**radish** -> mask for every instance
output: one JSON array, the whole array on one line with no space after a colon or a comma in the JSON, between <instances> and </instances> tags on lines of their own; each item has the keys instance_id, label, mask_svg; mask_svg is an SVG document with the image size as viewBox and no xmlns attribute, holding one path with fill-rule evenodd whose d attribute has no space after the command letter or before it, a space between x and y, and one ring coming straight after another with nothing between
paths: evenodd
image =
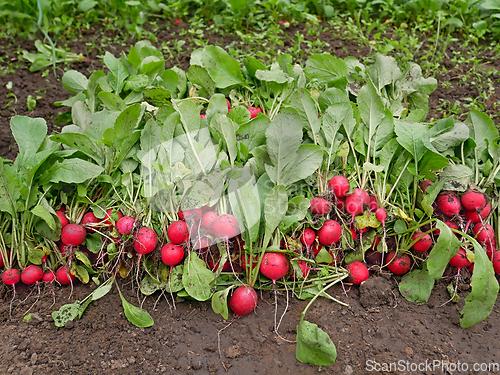
<instances>
[{"instance_id":1,"label":"radish","mask_svg":"<svg viewBox=\"0 0 500 375\"><path fill-rule=\"evenodd\" d=\"M439 208L443 214L449 217L452 217L459 214L461 209L461 203L459 198L457 194L453 191L447 191L439 194L436 201Z\"/></svg>"},{"instance_id":2,"label":"radish","mask_svg":"<svg viewBox=\"0 0 500 375\"><path fill-rule=\"evenodd\" d=\"M349 182L347 178L341 175L336 175L329 180L328 185L329 189L333 191L334 195L338 198L342 198L346 196L349 191L350 187L350 186Z\"/></svg>"},{"instance_id":3,"label":"radish","mask_svg":"<svg viewBox=\"0 0 500 375\"><path fill-rule=\"evenodd\" d=\"M72 272L66 264L65 266L61 266L56 272L56 280L62 285L68 285L72 283L72 282L76 280L76 277Z\"/></svg>"},{"instance_id":4,"label":"radish","mask_svg":"<svg viewBox=\"0 0 500 375\"><path fill-rule=\"evenodd\" d=\"M131 217L127 216L124 216L117 221L116 226L117 231L123 236L131 234L135 223L135 219Z\"/></svg>"},{"instance_id":5,"label":"radish","mask_svg":"<svg viewBox=\"0 0 500 375\"><path fill-rule=\"evenodd\" d=\"M350 214L354 219L354 216L361 214L369 205L370 201L369 195L363 189L355 188L352 194L347 195L346 200L346 212Z\"/></svg>"},{"instance_id":6,"label":"radish","mask_svg":"<svg viewBox=\"0 0 500 375\"><path fill-rule=\"evenodd\" d=\"M312 251L315 256L319 253L323 246L321 243L314 243L312 247Z\"/></svg>"},{"instance_id":7,"label":"radish","mask_svg":"<svg viewBox=\"0 0 500 375\"><path fill-rule=\"evenodd\" d=\"M220 216L213 222L212 227L212 233L216 236L220 238L224 238L228 239L237 236L240 232L237 220L235 217L229 214L225 214Z\"/></svg>"},{"instance_id":8,"label":"radish","mask_svg":"<svg viewBox=\"0 0 500 375\"><path fill-rule=\"evenodd\" d=\"M231 108L231 104L229 100L230 99L226 99L228 110L232 109Z\"/></svg>"},{"instance_id":9,"label":"radish","mask_svg":"<svg viewBox=\"0 0 500 375\"><path fill-rule=\"evenodd\" d=\"M139 262L141 257L141 256L152 252L156 247L158 238L156 233L153 229L146 227L141 227L135 236L133 244L135 250L139 255Z\"/></svg>"},{"instance_id":10,"label":"radish","mask_svg":"<svg viewBox=\"0 0 500 375\"><path fill-rule=\"evenodd\" d=\"M313 214L323 215L327 215L330 212L331 208L331 204L325 199L317 197L311 199L310 205L310 209Z\"/></svg>"},{"instance_id":11,"label":"radish","mask_svg":"<svg viewBox=\"0 0 500 375\"><path fill-rule=\"evenodd\" d=\"M327 246L331 246L333 243L337 243L340 239L342 234L342 230L340 224L333 220L327 220L318 232L318 236L319 242L323 245Z\"/></svg>"},{"instance_id":12,"label":"radish","mask_svg":"<svg viewBox=\"0 0 500 375\"><path fill-rule=\"evenodd\" d=\"M115 221L112 216L113 212L117 212L116 213L118 217L118 220L115 220L117 221L123 217L123 214L119 211L115 209L108 209L106 212L104 224L108 226L108 227L112 227L113 226Z\"/></svg>"},{"instance_id":13,"label":"radish","mask_svg":"<svg viewBox=\"0 0 500 375\"><path fill-rule=\"evenodd\" d=\"M7 269L2 275L2 281L3 281L5 285L14 285L18 283L21 279L21 274L19 270L15 269Z\"/></svg>"},{"instance_id":14,"label":"radish","mask_svg":"<svg viewBox=\"0 0 500 375\"><path fill-rule=\"evenodd\" d=\"M248 111L250 112L251 118L252 119L256 117L259 113L262 113L262 109L259 107L248 107Z\"/></svg>"},{"instance_id":15,"label":"radish","mask_svg":"<svg viewBox=\"0 0 500 375\"><path fill-rule=\"evenodd\" d=\"M313 229L309 228L304 228L301 234L300 239L303 245L306 246L307 251L309 252L313 243L314 243L316 237L316 233Z\"/></svg>"},{"instance_id":16,"label":"radish","mask_svg":"<svg viewBox=\"0 0 500 375\"><path fill-rule=\"evenodd\" d=\"M197 238L194 244L194 249L198 249L202 252L212 245L210 238L209 238L205 236Z\"/></svg>"},{"instance_id":17,"label":"radish","mask_svg":"<svg viewBox=\"0 0 500 375\"><path fill-rule=\"evenodd\" d=\"M206 119L206 116L204 114L200 114L200 119Z\"/></svg>"},{"instance_id":18,"label":"radish","mask_svg":"<svg viewBox=\"0 0 500 375\"><path fill-rule=\"evenodd\" d=\"M382 259L382 254L379 252L375 250L370 249L366 251L364 257L366 262L371 265L381 265Z\"/></svg>"},{"instance_id":19,"label":"radish","mask_svg":"<svg viewBox=\"0 0 500 375\"><path fill-rule=\"evenodd\" d=\"M212 271L216 272L218 269L220 265L220 259L214 259L212 256L207 259L207 265ZM222 267L222 271L220 272L230 272L231 270L231 265L227 259Z\"/></svg>"},{"instance_id":20,"label":"radish","mask_svg":"<svg viewBox=\"0 0 500 375\"><path fill-rule=\"evenodd\" d=\"M333 202L335 206L336 206L338 210L343 211L345 210L346 201L345 198L338 198L334 197L334 201Z\"/></svg>"},{"instance_id":21,"label":"radish","mask_svg":"<svg viewBox=\"0 0 500 375\"><path fill-rule=\"evenodd\" d=\"M289 267L289 263L284 254L280 253L275 253L271 252L265 254L261 263L260 268L261 273L273 281L273 285L279 279L283 277L288 273Z\"/></svg>"},{"instance_id":22,"label":"radish","mask_svg":"<svg viewBox=\"0 0 500 375\"><path fill-rule=\"evenodd\" d=\"M485 247L486 253L489 259L492 259L492 255L497 251L496 245L494 241L488 241L490 242L486 242Z\"/></svg>"},{"instance_id":23,"label":"radish","mask_svg":"<svg viewBox=\"0 0 500 375\"><path fill-rule=\"evenodd\" d=\"M491 242L495 239L495 233L493 228L488 224L477 223L474 227L473 229L473 233L475 237L479 243L483 244Z\"/></svg>"},{"instance_id":24,"label":"radish","mask_svg":"<svg viewBox=\"0 0 500 375\"><path fill-rule=\"evenodd\" d=\"M81 245L84 241L87 233L85 228L81 225L75 224L69 224L62 229L61 235L61 239L62 243L66 245L77 246Z\"/></svg>"},{"instance_id":25,"label":"radish","mask_svg":"<svg viewBox=\"0 0 500 375\"><path fill-rule=\"evenodd\" d=\"M350 281L355 285L360 285L361 283L369 278L369 272L367 267L362 263L358 261L354 261L356 262L349 263L346 268L350 275Z\"/></svg>"},{"instance_id":26,"label":"radish","mask_svg":"<svg viewBox=\"0 0 500 375\"><path fill-rule=\"evenodd\" d=\"M493 255L492 259L494 270L497 274L500 274L500 251L496 251Z\"/></svg>"},{"instance_id":27,"label":"radish","mask_svg":"<svg viewBox=\"0 0 500 375\"><path fill-rule=\"evenodd\" d=\"M161 252L161 259L163 263L167 265L172 267L180 263L184 256L184 250L181 246L173 244L174 243L169 243L162 247Z\"/></svg>"},{"instance_id":28,"label":"radish","mask_svg":"<svg viewBox=\"0 0 500 375\"><path fill-rule=\"evenodd\" d=\"M241 267L244 269L246 269L247 265L247 260L251 260L250 259L249 255L243 254L241 256ZM258 262L258 258L259 257L255 256L250 263L251 263L251 265L252 271L257 266Z\"/></svg>"},{"instance_id":29,"label":"radish","mask_svg":"<svg viewBox=\"0 0 500 375\"><path fill-rule=\"evenodd\" d=\"M307 279L309 275L311 269L306 261L302 260L298 260L298 267L299 265L301 272L301 274L300 278ZM293 273L291 278L295 280L295 276Z\"/></svg>"},{"instance_id":30,"label":"radish","mask_svg":"<svg viewBox=\"0 0 500 375\"><path fill-rule=\"evenodd\" d=\"M219 216L216 212L212 211L207 211L203 213L203 214L200 222L202 227L207 230L211 230L212 228L213 223L217 220Z\"/></svg>"},{"instance_id":31,"label":"radish","mask_svg":"<svg viewBox=\"0 0 500 375\"><path fill-rule=\"evenodd\" d=\"M406 273L410 269L411 265L411 261L410 257L406 254L397 254L396 251L393 251L388 254L386 259L388 263L387 268L392 272L397 275L402 275Z\"/></svg>"},{"instance_id":32,"label":"radish","mask_svg":"<svg viewBox=\"0 0 500 375\"><path fill-rule=\"evenodd\" d=\"M63 228L69 224L69 221L65 215L62 211L56 211L56 213L59 219L61 224L61 228Z\"/></svg>"},{"instance_id":33,"label":"radish","mask_svg":"<svg viewBox=\"0 0 500 375\"><path fill-rule=\"evenodd\" d=\"M429 234L425 234L421 232L416 232L412 237L412 241L419 240L411 247L415 250L423 253L430 249L432 245L432 239L430 235Z\"/></svg>"},{"instance_id":34,"label":"radish","mask_svg":"<svg viewBox=\"0 0 500 375\"><path fill-rule=\"evenodd\" d=\"M357 233L355 229L354 231L354 229L350 227L348 228L351 233L353 241L354 240L358 239L357 238Z\"/></svg>"},{"instance_id":35,"label":"radish","mask_svg":"<svg viewBox=\"0 0 500 375\"><path fill-rule=\"evenodd\" d=\"M456 255L451 258L449 262L450 265L455 267L460 271L461 268L470 266L472 264L468 259L466 253L466 252L463 248L459 248L459 249Z\"/></svg>"},{"instance_id":36,"label":"radish","mask_svg":"<svg viewBox=\"0 0 500 375\"><path fill-rule=\"evenodd\" d=\"M66 211L66 207L63 205L61 205L59 209L55 210L58 212L64 212Z\"/></svg>"},{"instance_id":37,"label":"radish","mask_svg":"<svg viewBox=\"0 0 500 375\"><path fill-rule=\"evenodd\" d=\"M375 212L379 209L378 200L377 202L377 197L373 195L370 195L369 198L369 211L371 212Z\"/></svg>"},{"instance_id":38,"label":"radish","mask_svg":"<svg viewBox=\"0 0 500 375\"><path fill-rule=\"evenodd\" d=\"M461 198L461 203L464 208L469 211L473 211L477 212L484 208L487 204L487 200L486 195L476 190L469 190L463 194Z\"/></svg>"},{"instance_id":39,"label":"radish","mask_svg":"<svg viewBox=\"0 0 500 375\"><path fill-rule=\"evenodd\" d=\"M5 261L4 261L2 253L0 251L0 268L4 267L5 263ZM9 253L7 251L7 257L9 257Z\"/></svg>"},{"instance_id":40,"label":"radish","mask_svg":"<svg viewBox=\"0 0 500 375\"><path fill-rule=\"evenodd\" d=\"M100 219L97 218L93 212L87 212L83 217L81 221L81 225L84 225L87 231L87 232L92 233L96 231L92 228L92 227L100 223Z\"/></svg>"},{"instance_id":41,"label":"radish","mask_svg":"<svg viewBox=\"0 0 500 375\"><path fill-rule=\"evenodd\" d=\"M41 267L37 265L30 265L24 269L21 274L21 280L24 284L29 285L36 283L42 279L43 275L43 271Z\"/></svg>"},{"instance_id":42,"label":"radish","mask_svg":"<svg viewBox=\"0 0 500 375\"><path fill-rule=\"evenodd\" d=\"M198 209L194 209L183 211L178 210L178 215L180 220L196 222L196 221L200 220L201 216L202 216L202 212L201 208L196 208Z\"/></svg>"},{"instance_id":43,"label":"radish","mask_svg":"<svg viewBox=\"0 0 500 375\"><path fill-rule=\"evenodd\" d=\"M250 286L246 285L242 285L235 290L232 295L229 304L232 311L238 316L244 315L249 313L253 311L256 307L258 299L256 291Z\"/></svg>"},{"instance_id":44,"label":"radish","mask_svg":"<svg viewBox=\"0 0 500 375\"><path fill-rule=\"evenodd\" d=\"M385 227L385 221L387 217L387 213L385 209L382 207L381 207L377 209L375 215L378 221L380 221L383 227Z\"/></svg>"},{"instance_id":45,"label":"radish","mask_svg":"<svg viewBox=\"0 0 500 375\"><path fill-rule=\"evenodd\" d=\"M426 191L427 187L433 184L433 182L429 180L423 180L420 182L420 186L424 194Z\"/></svg>"},{"instance_id":46,"label":"radish","mask_svg":"<svg viewBox=\"0 0 500 375\"><path fill-rule=\"evenodd\" d=\"M167 235L170 240L173 244L179 245L185 242L189 237L189 233L188 228L186 222L182 221L177 221L170 224L167 229Z\"/></svg>"},{"instance_id":47,"label":"radish","mask_svg":"<svg viewBox=\"0 0 500 375\"><path fill-rule=\"evenodd\" d=\"M487 218L491 211L491 207L490 203L487 203L485 207L476 211L465 211L463 215L466 218L471 222L475 224L485 220Z\"/></svg>"},{"instance_id":48,"label":"radish","mask_svg":"<svg viewBox=\"0 0 500 375\"><path fill-rule=\"evenodd\" d=\"M375 250L376 250L381 240L381 236L380 238L377 234L373 239L372 245L371 245L370 249Z\"/></svg>"},{"instance_id":49,"label":"radish","mask_svg":"<svg viewBox=\"0 0 500 375\"><path fill-rule=\"evenodd\" d=\"M42 281L46 283L51 283L56 279L56 275L55 275L54 271L53 271L49 269L50 270L48 270L44 272L42 277Z\"/></svg>"}]
</instances>

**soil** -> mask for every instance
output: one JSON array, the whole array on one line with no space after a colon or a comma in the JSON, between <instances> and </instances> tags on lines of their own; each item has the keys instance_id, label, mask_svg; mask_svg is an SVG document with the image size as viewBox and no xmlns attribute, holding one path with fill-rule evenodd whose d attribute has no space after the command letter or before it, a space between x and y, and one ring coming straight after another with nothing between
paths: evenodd
<instances>
[{"instance_id":1,"label":"soil","mask_svg":"<svg viewBox=\"0 0 500 375\"><path fill-rule=\"evenodd\" d=\"M318 367L298 362L295 357L295 335L301 313L308 302L279 293L277 306L272 292L261 292L256 312L228 321L214 313L209 302L176 301L174 309L171 297L155 295L144 300L132 285L119 283L127 301L148 310L156 324L149 328L138 328L127 322L116 287L100 300L92 302L81 319L70 322L63 328L56 328L50 313L65 304L84 299L97 286L76 284L72 287L35 286L18 288L15 295L3 286L0 290L0 374L125 374L250 374L318 374ZM400 278L374 272L373 276L360 287L345 285L332 288L329 293L349 307L324 299L317 299L307 313L306 320L316 324L329 334L337 348L338 358L334 365L320 369L325 374L492 374L500 372L487 364L500 362L500 304L498 300L491 315L483 322L469 329L462 329L459 324L460 312L469 287L464 282L461 286L459 303L445 303L449 298L446 287L450 280L438 281L428 304L412 304L399 295L397 284ZM51 73L31 72L21 63L12 72L0 76L0 156L13 159L17 151L9 129L9 120L14 114L45 118L51 133L60 130L53 120L65 109L53 105L69 96L61 86L62 71L59 67L57 80ZM456 81L470 69L470 65L455 66L446 58L443 63L448 69L446 75L436 77L441 84L431 96L429 119L441 117L440 100L461 100L479 95L472 82L459 85ZM76 69L88 76L91 71L101 68L97 55L103 51L89 48L89 44L105 37L113 40L113 32L89 29L83 32L81 40L68 44L72 51L84 53L90 61L63 68ZM329 51L340 57L367 55L370 49L326 33L320 36L330 43ZM17 58L17 51L34 49L33 40L0 40L3 72L8 71L7 62ZM491 114L500 98L499 80L497 75L484 109ZM187 48L172 61L166 63L187 68L191 51ZM238 39L209 35L208 42L224 46ZM286 30L285 46L292 46L297 28ZM173 37L173 29L160 31L157 35L158 43ZM36 107L30 113L25 106L28 94L37 97ZM500 70L500 62L485 55L485 65ZM115 55L129 45L107 44ZM278 322L286 309L277 334L274 330L276 305ZM473 371L474 363L484 363L485 371ZM30 313L32 319L25 323L22 318ZM451 81L452 87L443 87L443 81ZM12 82L12 90L5 89L8 82ZM391 365L390 369L381 368L382 364Z\"/></svg>"}]
</instances>

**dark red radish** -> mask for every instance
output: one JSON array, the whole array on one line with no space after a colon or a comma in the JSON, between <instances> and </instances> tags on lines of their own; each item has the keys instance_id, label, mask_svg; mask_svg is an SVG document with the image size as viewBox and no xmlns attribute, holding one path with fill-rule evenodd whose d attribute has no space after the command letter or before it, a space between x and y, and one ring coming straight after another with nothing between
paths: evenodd
<instances>
[{"instance_id":1,"label":"dark red radish","mask_svg":"<svg viewBox=\"0 0 500 375\"><path fill-rule=\"evenodd\" d=\"M387 213L385 209L386 208L381 207L377 209L375 215L378 221L381 222L382 226L385 227L385 221L387 217Z\"/></svg>"},{"instance_id":2,"label":"dark red radish","mask_svg":"<svg viewBox=\"0 0 500 375\"><path fill-rule=\"evenodd\" d=\"M87 232L91 233L95 232L95 228L94 230L93 227L98 225L101 221L101 220L97 218L93 212L87 212L83 217L81 221L81 225L82 225L86 228Z\"/></svg>"},{"instance_id":3,"label":"dark red radish","mask_svg":"<svg viewBox=\"0 0 500 375\"><path fill-rule=\"evenodd\" d=\"M468 211L466 210L463 212L463 216L468 219L468 220L465 231L467 231L469 225L472 223L476 224L480 222L485 220L489 215L491 212L491 207L490 203L487 203L485 207L476 211Z\"/></svg>"},{"instance_id":4,"label":"dark red radish","mask_svg":"<svg viewBox=\"0 0 500 375\"><path fill-rule=\"evenodd\" d=\"M10 285L8 286L14 285L20 282L21 278L21 273L19 270L15 269L7 269L2 275L2 280L5 285Z\"/></svg>"},{"instance_id":5,"label":"dark red radish","mask_svg":"<svg viewBox=\"0 0 500 375\"><path fill-rule=\"evenodd\" d=\"M62 243L66 245L77 246L81 245L84 241L87 233L86 229L81 225L75 224L69 224L62 229L61 235L61 239Z\"/></svg>"},{"instance_id":6,"label":"dark red radish","mask_svg":"<svg viewBox=\"0 0 500 375\"><path fill-rule=\"evenodd\" d=\"M474 226L473 230L473 234L479 243L484 244L494 242L495 237L495 233L493 228L488 224L478 223Z\"/></svg>"},{"instance_id":7,"label":"dark red radish","mask_svg":"<svg viewBox=\"0 0 500 375\"><path fill-rule=\"evenodd\" d=\"M212 227L212 233L216 236L220 238L227 238L227 239L235 237L240 233L239 226L236 218L229 214L225 214L220 216L213 222Z\"/></svg>"},{"instance_id":8,"label":"dark red radish","mask_svg":"<svg viewBox=\"0 0 500 375\"><path fill-rule=\"evenodd\" d=\"M207 230L211 230L212 228L213 223L218 219L219 215L214 211L205 211L202 216L200 223L202 227L203 228Z\"/></svg>"},{"instance_id":9,"label":"dark red radish","mask_svg":"<svg viewBox=\"0 0 500 375\"><path fill-rule=\"evenodd\" d=\"M343 211L345 210L345 207L346 203L345 198L335 198L335 196L333 202L335 206L336 206L338 210Z\"/></svg>"},{"instance_id":10,"label":"dark red radish","mask_svg":"<svg viewBox=\"0 0 500 375\"><path fill-rule=\"evenodd\" d=\"M231 296L229 305L232 311L238 316L245 315L252 312L256 308L258 300L257 294L255 290L251 287L247 285L242 285L235 290Z\"/></svg>"},{"instance_id":11,"label":"dark red radish","mask_svg":"<svg viewBox=\"0 0 500 375\"><path fill-rule=\"evenodd\" d=\"M314 243L314 245L312 247L312 251L315 256L319 253L323 246L321 243Z\"/></svg>"},{"instance_id":12,"label":"dark red radish","mask_svg":"<svg viewBox=\"0 0 500 375\"><path fill-rule=\"evenodd\" d=\"M181 246L170 243L162 247L161 252L161 258L163 263L169 266L175 266L181 262L184 256L184 250Z\"/></svg>"},{"instance_id":13,"label":"dark red radish","mask_svg":"<svg viewBox=\"0 0 500 375\"><path fill-rule=\"evenodd\" d=\"M316 233L313 229L309 228L304 228L301 233L300 240L304 246L306 246L307 251L310 251L311 247L313 244L316 238Z\"/></svg>"},{"instance_id":14,"label":"dark red radish","mask_svg":"<svg viewBox=\"0 0 500 375\"><path fill-rule=\"evenodd\" d=\"M123 217L124 215L119 211L115 209L108 209L106 212L105 218L104 219L104 223L105 225L110 227L114 225L115 220L112 218L116 216L112 213L116 213L116 215L118 218L119 219L115 221L117 221Z\"/></svg>"},{"instance_id":15,"label":"dark red radish","mask_svg":"<svg viewBox=\"0 0 500 375\"><path fill-rule=\"evenodd\" d=\"M370 195L369 207L369 211L371 212L375 212L379 209L378 200L377 202L377 197L374 195Z\"/></svg>"},{"instance_id":16,"label":"dark red radish","mask_svg":"<svg viewBox=\"0 0 500 375\"><path fill-rule=\"evenodd\" d=\"M66 265L65 266L61 266L56 272L56 280L62 285L68 285L72 283L72 282L76 280L76 276L73 274L71 269Z\"/></svg>"},{"instance_id":17,"label":"dark red radish","mask_svg":"<svg viewBox=\"0 0 500 375\"><path fill-rule=\"evenodd\" d=\"M141 227L135 236L133 244L135 250L138 254L143 255L150 253L156 248L158 238L156 233L153 229L146 227Z\"/></svg>"},{"instance_id":18,"label":"dark red radish","mask_svg":"<svg viewBox=\"0 0 500 375\"><path fill-rule=\"evenodd\" d=\"M329 189L334 193L335 197L339 198L343 198L344 197L348 194L350 187L350 186L349 182L347 178L341 175L336 175L329 180L328 185Z\"/></svg>"},{"instance_id":19,"label":"dark red radish","mask_svg":"<svg viewBox=\"0 0 500 375\"><path fill-rule=\"evenodd\" d=\"M30 265L24 269L21 274L21 280L24 284L29 285L36 283L42 279L43 275L43 271L41 267L37 265Z\"/></svg>"},{"instance_id":20,"label":"dark red radish","mask_svg":"<svg viewBox=\"0 0 500 375\"><path fill-rule=\"evenodd\" d=\"M49 269L44 272L42 277L42 281L46 283L51 283L55 281L56 277L55 272Z\"/></svg>"},{"instance_id":21,"label":"dark red radish","mask_svg":"<svg viewBox=\"0 0 500 375\"><path fill-rule=\"evenodd\" d=\"M447 217L452 217L459 214L462 207L460 200L456 192L452 191L447 191L439 194L436 200L437 205L444 215L449 216Z\"/></svg>"},{"instance_id":22,"label":"dark red radish","mask_svg":"<svg viewBox=\"0 0 500 375\"><path fill-rule=\"evenodd\" d=\"M349 263L346 268L350 275L350 276L349 280L355 285L360 285L361 283L369 278L369 272L367 266L362 263L358 261L354 261L356 262Z\"/></svg>"},{"instance_id":23,"label":"dark red radish","mask_svg":"<svg viewBox=\"0 0 500 375\"><path fill-rule=\"evenodd\" d=\"M326 220L320 230L317 233L319 241L322 245L330 246L334 243L337 243L340 239L342 234L342 230L340 224L333 220Z\"/></svg>"},{"instance_id":24,"label":"dark red radish","mask_svg":"<svg viewBox=\"0 0 500 375\"><path fill-rule=\"evenodd\" d=\"M4 267L5 263L5 261L4 261L2 253L0 251L0 268ZM7 251L7 257L9 257L9 253Z\"/></svg>"},{"instance_id":25,"label":"dark red radish","mask_svg":"<svg viewBox=\"0 0 500 375\"><path fill-rule=\"evenodd\" d=\"M134 218L128 216L124 216L117 221L116 226L117 231L123 236L129 235L131 234L134 227L135 222Z\"/></svg>"},{"instance_id":26,"label":"dark red radish","mask_svg":"<svg viewBox=\"0 0 500 375\"><path fill-rule=\"evenodd\" d=\"M459 270L464 267L469 267L472 263L468 260L466 252L463 248L459 248L459 249L456 255L451 258L449 262L450 265L455 267Z\"/></svg>"},{"instance_id":27,"label":"dark red radish","mask_svg":"<svg viewBox=\"0 0 500 375\"><path fill-rule=\"evenodd\" d=\"M375 250L376 250L381 240L381 237L377 235L374 238L371 246L370 249Z\"/></svg>"},{"instance_id":28,"label":"dark red radish","mask_svg":"<svg viewBox=\"0 0 500 375\"><path fill-rule=\"evenodd\" d=\"M411 248L415 250L423 253L429 250L432 246L432 239L430 235L429 234L425 234L421 232L418 232L412 235L412 241L418 240Z\"/></svg>"},{"instance_id":29,"label":"dark red radish","mask_svg":"<svg viewBox=\"0 0 500 375\"><path fill-rule=\"evenodd\" d=\"M56 211L56 213L59 219L61 224L61 228L63 228L69 224L69 221L65 215L64 212L60 211Z\"/></svg>"},{"instance_id":30,"label":"dark red radish","mask_svg":"<svg viewBox=\"0 0 500 375\"><path fill-rule=\"evenodd\" d=\"M243 254L241 256L241 267L244 269L246 269L247 265L247 260L251 260L250 259L249 255ZM258 262L258 257L256 256L252 259L251 264L252 271L257 266Z\"/></svg>"},{"instance_id":31,"label":"dark red radish","mask_svg":"<svg viewBox=\"0 0 500 375\"><path fill-rule=\"evenodd\" d=\"M494 241L489 241L485 243L484 247L486 251L488 258L492 259L492 255L497 251L496 245Z\"/></svg>"},{"instance_id":32,"label":"dark red radish","mask_svg":"<svg viewBox=\"0 0 500 375\"><path fill-rule=\"evenodd\" d=\"M396 250L388 254L386 258L387 268L393 273L397 275L402 275L406 273L410 269L411 265L411 258L406 254L402 254L400 253L396 255Z\"/></svg>"},{"instance_id":33,"label":"dark red radish","mask_svg":"<svg viewBox=\"0 0 500 375\"><path fill-rule=\"evenodd\" d=\"M262 109L259 107L248 107L248 111L250 112L251 118L252 119L256 117L260 113L262 113Z\"/></svg>"},{"instance_id":34,"label":"dark red radish","mask_svg":"<svg viewBox=\"0 0 500 375\"><path fill-rule=\"evenodd\" d=\"M476 190L469 190L463 194L461 198L461 203L464 208L469 211L473 211L477 212L485 207L487 203L487 199L486 195Z\"/></svg>"},{"instance_id":35,"label":"dark red radish","mask_svg":"<svg viewBox=\"0 0 500 375\"><path fill-rule=\"evenodd\" d=\"M182 221L176 221L172 223L167 227L167 235L170 241L174 244L179 245L184 243L189 237L189 231L186 222Z\"/></svg>"},{"instance_id":36,"label":"dark red radish","mask_svg":"<svg viewBox=\"0 0 500 375\"><path fill-rule=\"evenodd\" d=\"M357 239L357 234L356 230L350 227L349 228L350 233L351 231L352 239L355 240Z\"/></svg>"},{"instance_id":37,"label":"dark red radish","mask_svg":"<svg viewBox=\"0 0 500 375\"><path fill-rule=\"evenodd\" d=\"M279 279L283 277L288 273L289 267L289 263L284 254L280 253L269 252L264 255L260 268L261 273L265 276L272 280L274 284Z\"/></svg>"},{"instance_id":38,"label":"dark red radish","mask_svg":"<svg viewBox=\"0 0 500 375\"><path fill-rule=\"evenodd\" d=\"M379 252L375 250L370 249L365 252L365 256L364 257L366 262L371 265L379 265L380 267L382 260L382 253Z\"/></svg>"},{"instance_id":39,"label":"dark red radish","mask_svg":"<svg viewBox=\"0 0 500 375\"><path fill-rule=\"evenodd\" d=\"M207 264L210 269L215 272L217 271L220 265L220 260L218 259L214 260L213 256L207 259ZM222 267L222 271L220 272L230 272L231 270L231 266L230 262L226 260L223 266Z\"/></svg>"},{"instance_id":40,"label":"dark red radish","mask_svg":"<svg viewBox=\"0 0 500 375\"><path fill-rule=\"evenodd\" d=\"M433 184L433 182L429 180L423 180L420 182L420 186L424 194L426 191L427 187Z\"/></svg>"},{"instance_id":41,"label":"dark red radish","mask_svg":"<svg viewBox=\"0 0 500 375\"><path fill-rule=\"evenodd\" d=\"M497 274L500 274L500 251L496 251L493 255L492 259L494 270Z\"/></svg>"},{"instance_id":42,"label":"dark red radish","mask_svg":"<svg viewBox=\"0 0 500 375\"><path fill-rule=\"evenodd\" d=\"M318 197L316 197L310 200L310 210L313 214L322 215L327 215L331 210L331 204L326 199Z\"/></svg>"},{"instance_id":43,"label":"dark red radish","mask_svg":"<svg viewBox=\"0 0 500 375\"><path fill-rule=\"evenodd\" d=\"M346 207L345 205L346 212L350 214L354 219L354 216L361 214L364 210L368 208L370 203L370 198L368 194L364 190L359 188L355 188L351 194L347 195L346 200Z\"/></svg>"}]
</instances>

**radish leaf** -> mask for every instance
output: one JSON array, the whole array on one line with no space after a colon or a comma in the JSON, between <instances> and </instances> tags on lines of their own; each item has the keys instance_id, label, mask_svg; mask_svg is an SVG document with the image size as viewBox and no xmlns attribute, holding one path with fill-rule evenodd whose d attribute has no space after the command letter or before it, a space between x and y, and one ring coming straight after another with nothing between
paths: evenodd
<instances>
[{"instance_id":1,"label":"radish leaf","mask_svg":"<svg viewBox=\"0 0 500 375\"><path fill-rule=\"evenodd\" d=\"M227 297L230 291L233 287L232 285L227 288L223 290L216 292L212 297L212 308L215 313L220 314L223 318L227 320L229 315L227 300Z\"/></svg>"},{"instance_id":2,"label":"radish leaf","mask_svg":"<svg viewBox=\"0 0 500 375\"><path fill-rule=\"evenodd\" d=\"M448 226L441 221L436 221L436 227L441 231L435 245L430 252L427 262L427 268L430 276L435 280L439 280L442 276L451 258L456 255L461 245L461 241L459 241Z\"/></svg>"},{"instance_id":3,"label":"radish leaf","mask_svg":"<svg viewBox=\"0 0 500 375\"><path fill-rule=\"evenodd\" d=\"M399 291L408 301L416 303L426 303L430 297L434 284L434 280L426 269L422 269L420 270L415 270L408 274L404 275L399 285Z\"/></svg>"},{"instance_id":4,"label":"radish leaf","mask_svg":"<svg viewBox=\"0 0 500 375\"><path fill-rule=\"evenodd\" d=\"M297 327L297 337L296 356L297 360L303 363L308 363L320 366L329 366L333 364L337 357L336 347L326 332L325 332L315 324L302 319Z\"/></svg>"},{"instance_id":5,"label":"radish leaf","mask_svg":"<svg viewBox=\"0 0 500 375\"><path fill-rule=\"evenodd\" d=\"M212 295L212 289L214 282L215 276L213 272L206 268L205 262L199 258L195 252L191 251L185 261L183 270L182 281L185 290L190 296L199 301L204 301L209 299Z\"/></svg>"}]
</instances>

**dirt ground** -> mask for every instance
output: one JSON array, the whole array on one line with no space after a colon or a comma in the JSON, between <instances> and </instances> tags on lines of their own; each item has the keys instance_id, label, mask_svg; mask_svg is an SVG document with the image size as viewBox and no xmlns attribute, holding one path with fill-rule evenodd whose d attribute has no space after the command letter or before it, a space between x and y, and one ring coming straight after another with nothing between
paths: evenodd
<instances>
[{"instance_id":1,"label":"dirt ground","mask_svg":"<svg viewBox=\"0 0 500 375\"><path fill-rule=\"evenodd\" d=\"M277 320L286 311L277 335L274 331L275 312L274 295L268 292L261 293L256 312L229 322L214 313L207 302L177 301L174 308L171 298L157 295L143 299L132 285L119 284L128 301L147 310L155 320L152 328L137 328L126 320L116 286L102 299L92 302L81 319L67 324L65 328L56 328L50 314L66 303L84 299L96 286L79 284L53 289L49 286L18 288L16 295L4 287L0 291L0 374L24 375L37 374L186 374L314 374L320 372L328 374L494 374L500 371L491 364L500 362L500 304L498 300L490 318L469 329L462 329L459 324L460 313L467 290L460 291L461 301L457 304L447 302L446 281L438 282L428 304L419 305L408 302L397 292L398 277L375 274L360 287L340 286L330 290L330 294L350 306L345 307L325 299L317 299L305 318L326 331L337 347L338 357L334 365L324 368L303 364L295 360L295 334L300 315L307 303L283 294L278 295ZM45 118L51 132L58 132L53 120L62 109L54 106L53 102L65 99L66 93L60 82L61 70L57 79L51 74L32 73L26 68L17 68L15 72L0 76L0 156L13 159L17 152L9 128L9 120L14 114ZM459 88L457 84L444 88L440 83L462 76L470 66L454 67L450 61L443 61L450 66L446 76L436 77L441 85L432 96L429 118L438 118L440 98L452 101L479 94L473 84ZM96 50L88 50L86 43L105 35L98 31L90 30L84 33L80 42L70 44L71 50L86 53L91 61L70 66L86 74L100 67ZM362 56L368 52L366 48L328 35L322 35L331 45L329 52L341 57ZM10 59L17 58L16 51L24 49L33 50L33 41L2 41L0 47L4 67ZM486 111L491 112L500 95L499 79L493 82L495 90L486 105ZM34 110L29 113L25 105L29 94L39 96ZM209 41L223 46L234 40L209 35ZM190 50L174 64L187 68ZM158 33L158 43L171 37L171 30ZM486 58L486 63L499 69L500 62ZM296 30L290 28L288 44L292 42ZM29 323L22 321L27 313L33 314ZM482 364L483 371L474 371L474 364ZM8 82L12 82L12 90L5 89ZM116 53L124 47L114 46Z\"/></svg>"}]
</instances>

